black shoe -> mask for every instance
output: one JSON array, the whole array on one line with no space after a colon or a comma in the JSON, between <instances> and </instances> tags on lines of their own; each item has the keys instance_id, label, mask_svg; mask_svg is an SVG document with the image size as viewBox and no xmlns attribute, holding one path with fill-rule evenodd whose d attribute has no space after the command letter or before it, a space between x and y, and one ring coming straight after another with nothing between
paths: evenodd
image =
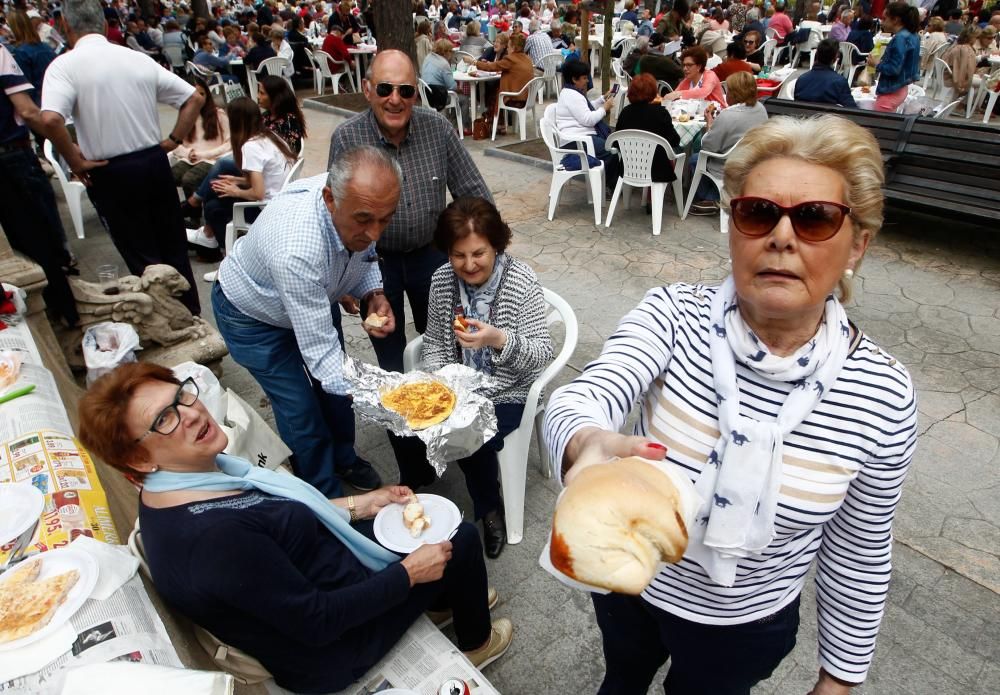
<instances>
[{"instance_id":1,"label":"black shoe","mask_svg":"<svg viewBox=\"0 0 1000 695\"><path fill-rule=\"evenodd\" d=\"M374 490L382 486L382 481L376 470L366 461L358 457L353 467L347 470L338 473L338 477L351 485L356 489L363 492Z\"/></svg>"},{"instance_id":2,"label":"black shoe","mask_svg":"<svg viewBox=\"0 0 1000 695\"><path fill-rule=\"evenodd\" d=\"M201 226L202 211L200 206L198 207L192 206L186 199L181 205L182 216L187 220L192 221L196 221L196 224L188 225L188 226L196 228Z\"/></svg>"},{"instance_id":3,"label":"black shoe","mask_svg":"<svg viewBox=\"0 0 1000 695\"><path fill-rule=\"evenodd\" d=\"M689 213L693 215L709 216L718 214L720 209L718 203L711 201L697 201L690 208Z\"/></svg>"},{"instance_id":4,"label":"black shoe","mask_svg":"<svg viewBox=\"0 0 1000 695\"><path fill-rule=\"evenodd\" d=\"M484 547L486 556L491 559L497 558L501 553L506 543L506 539L505 520L502 512L495 510L485 515L483 519L484 531Z\"/></svg>"}]
</instances>

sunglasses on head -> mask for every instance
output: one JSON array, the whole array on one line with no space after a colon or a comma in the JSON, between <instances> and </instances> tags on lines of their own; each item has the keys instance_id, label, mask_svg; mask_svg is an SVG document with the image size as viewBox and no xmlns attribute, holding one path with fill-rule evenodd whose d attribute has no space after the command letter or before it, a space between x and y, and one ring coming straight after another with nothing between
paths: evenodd
<instances>
[{"instance_id":1,"label":"sunglasses on head","mask_svg":"<svg viewBox=\"0 0 1000 695\"><path fill-rule=\"evenodd\" d=\"M395 84L387 82L380 82L375 85L375 91L378 97L383 98L389 97L394 90L398 90L400 97L404 99L409 99L414 97L416 93L416 86L409 84Z\"/></svg>"},{"instance_id":2,"label":"sunglasses on head","mask_svg":"<svg viewBox=\"0 0 1000 695\"><path fill-rule=\"evenodd\" d=\"M756 197L738 197L730 201L731 216L735 227L742 234L749 237L763 237L770 233L777 225L783 216L787 215L795 233L802 240L812 242L826 241L836 235L842 226L845 217L851 213L851 208L839 203L823 201L806 201L790 207L782 206L768 199Z\"/></svg>"}]
</instances>

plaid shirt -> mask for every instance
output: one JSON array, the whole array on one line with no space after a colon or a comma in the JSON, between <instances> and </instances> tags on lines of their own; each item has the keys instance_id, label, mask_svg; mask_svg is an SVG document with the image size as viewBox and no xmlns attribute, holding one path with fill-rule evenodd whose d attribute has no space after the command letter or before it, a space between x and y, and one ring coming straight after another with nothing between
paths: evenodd
<instances>
[{"instance_id":1,"label":"plaid shirt","mask_svg":"<svg viewBox=\"0 0 1000 695\"><path fill-rule=\"evenodd\" d=\"M435 111L414 106L406 138L398 148L383 137L371 109L352 117L335 130L331 139L328 168L332 168L338 157L349 150L362 145L382 146L397 159L403 173L402 190L397 208L378 245L379 251L408 252L430 244L439 214L446 206L446 186L453 198L465 196L481 197L493 202L492 196L475 164L448 121Z\"/></svg>"},{"instance_id":2,"label":"plaid shirt","mask_svg":"<svg viewBox=\"0 0 1000 695\"><path fill-rule=\"evenodd\" d=\"M552 39L548 33L540 30L527 37L524 48L524 52L529 55L535 67L539 67L542 60L545 56L555 52Z\"/></svg>"},{"instance_id":3,"label":"plaid shirt","mask_svg":"<svg viewBox=\"0 0 1000 695\"><path fill-rule=\"evenodd\" d=\"M332 306L346 293L360 298L383 285L373 244L360 253L351 253L343 245L321 195L328 176L323 174L291 183L268 203L248 234L240 239L219 268L219 281L228 300L247 316L269 325L293 330L307 370L331 394L346 394L347 388L342 374L343 356L332 321Z\"/></svg>"}]
</instances>

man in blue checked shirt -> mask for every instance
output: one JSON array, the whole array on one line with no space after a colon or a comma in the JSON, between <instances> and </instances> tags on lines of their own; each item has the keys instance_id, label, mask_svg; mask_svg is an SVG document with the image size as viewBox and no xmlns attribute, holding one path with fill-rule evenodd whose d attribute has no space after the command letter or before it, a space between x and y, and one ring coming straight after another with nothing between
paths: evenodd
<instances>
[{"instance_id":1,"label":"man in blue checked shirt","mask_svg":"<svg viewBox=\"0 0 1000 695\"><path fill-rule=\"evenodd\" d=\"M368 335L378 338L392 333L396 327L393 312L384 294L375 246L396 210L400 192L401 170L393 158L382 149L362 145L345 153L329 173L291 183L268 204L247 235L239 240L222 264L211 296L217 324L234 360L252 373L271 401L279 433L293 453L292 463L295 473L331 498L342 496L341 479L364 492L382 485L378 473L354 452L355 421L343 374L344 341L337 302L345 294L364 299L368 313L380 316L381 327L362 324Z\"/></svg>"}]
</instances>

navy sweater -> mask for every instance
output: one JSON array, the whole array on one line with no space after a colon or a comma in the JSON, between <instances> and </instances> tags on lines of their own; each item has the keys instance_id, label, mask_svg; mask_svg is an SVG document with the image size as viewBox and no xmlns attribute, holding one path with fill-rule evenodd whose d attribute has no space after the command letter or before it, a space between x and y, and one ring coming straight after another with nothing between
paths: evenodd
<instances>
[{"instance_id":1,"label":"navy sweater","mask_svg":"<svg viewBox=\"0 0 1000 695\"><path fill-rule=\"evenodd\" d=\"M408 575L399 562L379 572L369 571L322 525L304 504L254 491L229 497L156 510L140 503L140 520L146 553L157 590L171 606L224 641L258 658L282 687L298 692L330 692L345 688L381 657L375 633L377 618L405 601L410 591Z\"/></svg>"}]
</instances>

